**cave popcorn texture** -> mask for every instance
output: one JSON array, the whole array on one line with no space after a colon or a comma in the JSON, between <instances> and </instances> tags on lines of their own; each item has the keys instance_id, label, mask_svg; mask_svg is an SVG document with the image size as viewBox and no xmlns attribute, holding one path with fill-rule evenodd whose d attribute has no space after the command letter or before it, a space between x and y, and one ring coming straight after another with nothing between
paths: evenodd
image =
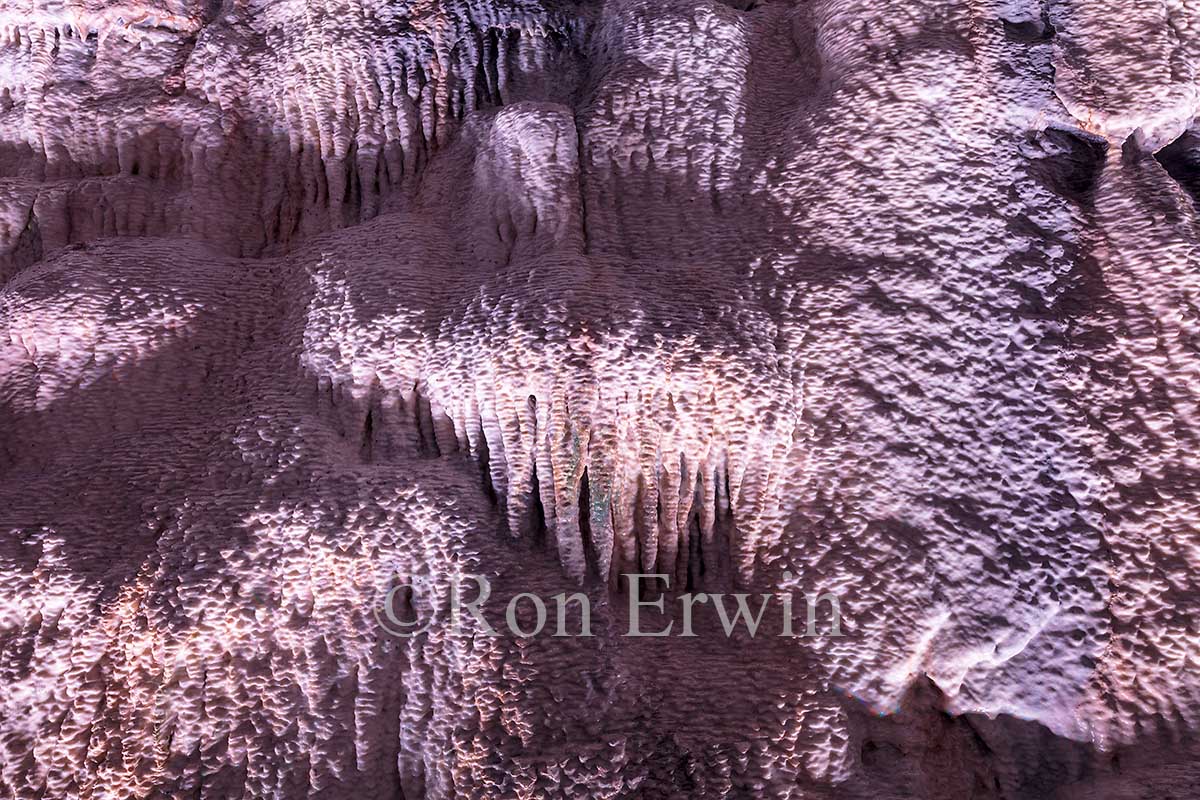
<instances>
[{"instance_id":1,"label":"cave popcorn texture","mask_svg":"<svg viewBox=\"0 0 1200 800\"><path fill-rule=\"evenodd\" d=\"M0 29L0 797L1158 798L1195 791L1200 720L1200 332L1200 130L1195 129L1200 10L1193 2L869 2L865 0L412 0L397 2L2 0ZM627 573L668 574L674 591L837 593L845 637L627 638ZM448 587L469 574L489 577L498 609L517 593L587 592L595 638L491 637L472 624L399 640L381 629L375 612L396 582L422 579L412 612L445 623Z\"/></svg>"}]
</instances>

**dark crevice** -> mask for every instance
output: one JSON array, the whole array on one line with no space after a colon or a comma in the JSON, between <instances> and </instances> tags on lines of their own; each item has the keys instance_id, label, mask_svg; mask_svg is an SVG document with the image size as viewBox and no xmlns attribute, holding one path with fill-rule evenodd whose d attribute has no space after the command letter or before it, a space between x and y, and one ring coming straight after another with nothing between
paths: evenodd
<instances>
[{"instance_id":1,"label":"dark crevice","mask_svg":"<svg viewBox=\"0 0 1200 800\"><path fill-rule=\"evenodd\" d=\"M1200 205L1200 135L1189 130L1173 142L1157 152L1155 158L1175 181L1185 190L1196 204Z\"/></svg>"},{"instance_id":2,"label":"dark crevice","mask_svg":"<svg viewBox=\"0 0 1200 800\"><path fill-rule=\"evenodd\" d=\"M529 534L535 544L539 546L544 546L549 537L546 522L545 510L541 499L540 484L536 464L533 469L531 483L531 499L529 507Z\"/></svg>"},{"instance_id":3,"label":"dark crevice","mask_svg":"<svg viewBox=\"0 0 1200 800\"><path fill-rule=\"evenodd\" d=\"M1058 735L1039 722L1006 714L948 713L946 696L933 681L923 674L914 680L895 709L886 714L853 700L848 706L852 737L864 770L851 781L859 789L846 796L871 796L886 786L886 796L989 799L1069 797L1088 798L1136 796L1128 793L1129 779L1122 775L1121 755L1136 757L1142 776L1151 780L1136 797L1185 797L1162 790L1154 778L1195 763L1195 748L1164 734L1147 734L1137 746L1122 746L1108 754L1090 744Z\"/></svg>"},{"instance_id":4,"label":"dark crevice","mask_svg":"<svg viewBox=\"0 0 1200 800\"><path fill-rule=\"evenodd\" d=\"M417 445L420 452L429 456L440 457L442 454L438 445L435 432L431 405L428 399L422 395L419 390L414 390L414 410L417 432Z\"/></svg>"},{"instance_id":5,"label":"dark crevice","mask_svg":"<svg viewBox=\"0 0 1200 800\"><path fill-rule=\"evenodd\" d=\"M481 473L482 484L485 494L494 508L500 503L491 474L490 451L486 437L483 433L483 422L480 418L479 423L480 434L477 456ZM536 466L535 469L535 487L534 491L536 495Z\"/></svg>"},{"instance_id":6,"label":"dark crevice","mask_svg":"<svg viewBox=\"0 0 1200 800\"><path fill-rule=\"evenodd\" d=\"M357 141L351 140L347 153L343 160L343 169L346 175L345 185L341 199L343 224L351 225L358 221L363 198L357 166L357 160L358 150Z\"/></svg>"},{"instance_id":7,"label":"dark crevice","mask_svg":"<svg viewBox=\"0 0 1200 800\"><path fill-rule=\"evenodd\" d=\"M37 219L32 206L28 214L26 223L20 235L9 252L4 254L0 255L0 286L29 266L41 260L44 255L43 241Z\"/></svg>"},{"instance_id":8,"label":"dark crevice","mask_svg":"<svg viewBox=\"0 0 1200 800\"><path fill-rule=\"evenodd\" d=\"M1031 158L1029 165L1030 173L1051 191L1079 205L1091 206L1096 184L1105 162L1109 144L1101 139L1089 137L1081 133L1055 129L1048 129L1032 136L1029 142Z\"/></svg>"},{"instance_id":9,"label":"dark crevice","mask_svg":"<svg viewBox=\"0 0 1200 800\"><path fill-rule=\"evenodd\" d=\"M481 65L485 75L484 86L489 96L489 102L499 106L504 101L499 92L499 67L498 60L500 49L500 31L495 28L489 28L484 38L484 52Z\"/></svg>"},{"instance_id":10,"label":"dark crevice","mask_svg":"<svg viewBox=\"0 0 1200 800\"><path fill-rule=\"evenodd\" d=\"M642 573L647 569L643 555L643 544L648 538L642 512L645 493L645 482L640 472L637 478L634 496L633 531L635 545L633 566L636 568L631 571Z\"/></svg>"},{"instance_id":11,"label":"dark crevice","mask_svg":"<svg viewBox=\"0 0 1200 800\"><path fill-rule=\"evenodd\" d=\"M596 550L591 528L591 494L588 470L585 468L580 484L579 499L579 525L585 561L589 574L596 576L600 573Z\"/></svg>"},{"instance_id":12,"label":"dark crevice","mask_svg":"<svg viewBox=\"0 0 1200 800\"><path fill-rule=\"evenodd\" d=\"M706 570L704 559L703 537L699 522L699 515L695 507L690 515L689 526L689 542L686 585L687 591L693 591L704 587L704 577Z\"/></svg>"},{"instance_id":13,"label":"dark crevice","mask_svg":"<svg viewBox=\"0 0 1200 800\"><path fill-rule=\"evenodd\" d=\"M486 48L483 51L481 59L475 66L473 86L476 107L481 108L492 104L491 88L486 69L485 64L488 54Z\"/></svg>"},{"instance_id":14,"label":"dark crevice","mask_svg":"<svg viewBox=\"0 0 1200 800\"><path fill-rule=\"evenodd\" d=\"M374 409L372 408L367 411L363 426L360 449L361 458L364 462L369 463L373 460L374 454L374 436L375 432L374 415Z\"/></svg>"},{"instance_id":15,"label":"dark crevice","mask_svg":"<svg viewBox=\"0 0 1200 800\"><path fill-rule=\"evenodd\" d=\"M717 485L714 494L714 530L711 543L715 546L715 552L708 554L710 564L708 584L719 583L724 586L733 587L733 553L738 532L734 516L729 481L729 469L726 463L723 482L716 473L712 476Z\"/></svg>"},{"instance_id":16,"label":"dark crevice","mask_svg":"<svg viewBox=\"0 0 1200 800\"><path fill-rule=\"evenodd\" d=\"M1050 20L1047 12L1043 12L1039 18L1014 21L1003 19L1002 21L1006 35L1012 40L1023 43L1032 44L1047 42L1053 39L1058 32Z\"/></svg>"}]
</instances>

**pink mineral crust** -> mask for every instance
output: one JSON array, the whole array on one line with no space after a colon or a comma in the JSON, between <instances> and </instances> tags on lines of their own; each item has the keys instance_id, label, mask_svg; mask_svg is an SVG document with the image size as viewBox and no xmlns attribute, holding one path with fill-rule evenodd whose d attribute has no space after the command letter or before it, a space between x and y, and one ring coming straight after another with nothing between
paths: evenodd
<instances>
[{"instance_id":1,"label":"pink mineral crust","mask_svg":"<svg viewBox=\"0 0 1200 800\"><path fill-rule=\"evenodd\" d=\"M977 0L131 0L0 0L0 798L406 798L1182 799L1200 796L1200 9L1195 0ZM503 624L510 598L585 593L594 636L516 635ZM682 636L682 593L794 597L794 619L771 605L757 634L727 632L711 605L696 608L694 636ZM642 629L675 628L671 637L630 637L630 573L667 575L662 615L643 610ZM807 593L837 596L843 636L805 634ZM490 583L485 617L454 624L453 587ZM397 596L424 633L400 637L379 615ZM532 629L535 606L524 601L516 621Z\"/></svg>"}]
</instances>

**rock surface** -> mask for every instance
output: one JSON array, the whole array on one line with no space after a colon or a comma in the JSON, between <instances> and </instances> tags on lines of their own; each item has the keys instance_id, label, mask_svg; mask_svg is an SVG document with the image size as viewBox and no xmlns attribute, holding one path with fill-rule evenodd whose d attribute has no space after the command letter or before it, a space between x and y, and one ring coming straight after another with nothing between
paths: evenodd
<instances>
[{"instance_id":1,"label":"rock surface","mask_svg":"<svg viewBox=\"0 0 1200 800\"><path fill-rule=\"evenodd\" d=\"M1199 6L1193 0L1037 1L699 0L0 0L0 796L18 798L1185 798L1200 780L1200 233ZM628 573L669 575L668 608L682 591L838 594L845 636L784 637L774 616L756 637L728 636L710 614L691 637L629 638ZM513 636L448 625L450 584L468 574L488 577L496 618L515 594L587 593L595 637ZM416 582L409 610L435 625L412 639L388 634L378 612L394 587Z\"/></svg>"}]
</instances>

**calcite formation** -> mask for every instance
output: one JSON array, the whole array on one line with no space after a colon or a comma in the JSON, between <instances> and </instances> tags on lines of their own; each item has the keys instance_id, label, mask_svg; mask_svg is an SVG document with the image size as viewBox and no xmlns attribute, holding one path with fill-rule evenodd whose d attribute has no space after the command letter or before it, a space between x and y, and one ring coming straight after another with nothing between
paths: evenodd
<instances>
[{"instance_id":1,"label":"calcite formation","mask_svg":"<svg viewBox=\"0 0 1200 800\"><path fill-rule=\"evenodd\" d=\"M1183 798L1200 786L1200 230L1200 5L1188 0L1101 4L1084 0L307 0L0 0L0 798ZM801 634L807 593L837 597L843 635L787 636L775 605L754 636L697 609L695 636L629 637L631 574L659 575L664 611L648 628L677 624L680 593L793 597ZM479 619L452 625L454 588L483 581L497 622L511 600L530 631L535 597L582 592L591 606L592 636L489 634ZM380 607L398 596L424 632L410 637L381 624Z\"/></svg>"}]
</instances>

